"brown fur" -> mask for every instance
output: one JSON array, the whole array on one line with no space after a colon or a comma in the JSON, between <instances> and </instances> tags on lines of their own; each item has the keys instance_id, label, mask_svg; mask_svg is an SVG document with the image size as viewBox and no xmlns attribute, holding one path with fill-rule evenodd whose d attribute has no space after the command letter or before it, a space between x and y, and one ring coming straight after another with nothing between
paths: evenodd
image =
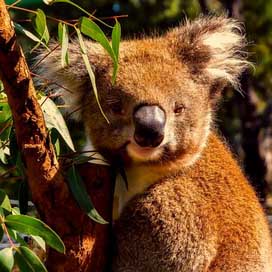
<instances>
[{"instance_id":1,"label":"brown fur","mask_svg":"<svg viewBox=\"0 0 272 272\"><path fill-rule=\"evenodd\" d=\"M70 45L71 66L66 68L59 67L59 52L54 52L45 62L40 71L45 76L71 90L71 94L64 95L65 102L75 108L82 106L78 116L84 122L87 135L98 150L110 161L120 160L124 163L128 177L129 188L128 192L118 183L116 192L120 216L115 225L117 254L114 261L113 270L118 272L139 271L211 271L272 272L271 241L267 223L264 214L252 189L226 147L211 128L213 111L217 100L223 87L229 83L238 88L239 84L238 77L248 64L242 51L245 41L238 24L234 20L221 17L201 18L170 31L162 37L146 38L139 40L123 41L120 46L120 57L119 70L115 86L111 86L112 64L109 57L99 45L88 41L87 45L90 59L94 68L102 107L110 121L109 126L98 109L80 53L78 46L74 43ZM133 140L134 128L132 115L136 107L142 103L160 106L166 113L165 137L161 145L149 151L140 147ZM174 113L177 108L184 109L178 113Z\"/></svg>"}]
</instances>

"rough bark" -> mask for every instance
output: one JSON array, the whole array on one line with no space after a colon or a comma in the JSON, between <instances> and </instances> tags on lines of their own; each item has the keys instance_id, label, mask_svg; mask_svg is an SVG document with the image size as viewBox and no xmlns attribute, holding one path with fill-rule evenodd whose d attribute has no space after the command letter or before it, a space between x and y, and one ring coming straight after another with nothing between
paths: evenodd
<instances>
[{"instance_id":1,"label":"rough bark","mask_svg":"<svg viewBox=\"0 0 272 272\"><path fill-rule=\"evenodd\" d=\"M24 160L28 182L32 197L42 219L54 229L62 238L66 246L66 255L59 254L53 250L49 251L47 266L50 271L102 271L105 264L109 238L109 225L99 225L89 220L78 207L70 193L59 165L55 158L54 150L47 132L41 108L37 101L33 84L22 50L16 41L16 36L9 17L4 1L0 0L0 77L3 82L10 106L12 111L18 145ZM111 210L112 185L109 172L105 167L97 168L89 164L84 166L85 179L89 190L93 196L96 207L106 220L110 220ZM98 178L102 185L97 189Z\"/></svg>"}]
</instances>

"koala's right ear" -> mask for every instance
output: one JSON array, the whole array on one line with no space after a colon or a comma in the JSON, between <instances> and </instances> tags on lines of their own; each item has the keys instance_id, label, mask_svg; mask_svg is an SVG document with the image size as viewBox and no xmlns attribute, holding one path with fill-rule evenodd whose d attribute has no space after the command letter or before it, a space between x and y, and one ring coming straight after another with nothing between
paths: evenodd
<instances>
[{"instance_id":1,"label":"koala's right ear","mask_svg":"<svg viewBox=\"0 0 272 272\"><path fill-rule=\"evenodd\" d=\"M34 80L38 85L46 90L46 92L52 92L60 95L61 99L66 103L65 111L74 112L72 118L80 120L81 116L80 106L84 105L84 98L91 90L90 80L84 63L82 58L80 46L75 42L69 43L69 65L63 68L61 65L61 48L57 46L57 42L52 42L50 46L52 52L47 56L48 52L43 51L42 53L37 55L36 61L41 61L34 71L38 76ZM85 41L88 53L88 56L94 71L98 70L98 66L103 66L103 57L105 54L102 47L95 43L90 41Z\"/></svg>"},{"instance_id":2,"label":"koala's right ear","mask_svg":"<svg viewBox=\"0 0 272 272\"><path fill-rule=\"evenodd\" d=\"M217 84L223 87L228 83L229 83L239 90L239 75L249 66L249 62L246 59L246 55L243 49L246 45L246 40L244 35L243 35L241 26L236 20L222 16L208 17L210 16L203 16L191 22L188 21L183 25L167 33L166 38L168 39L171 51L178 55L181 61L188 65L189 68L192 73L202 73L205 77L210 78L213 84Z\"/></svg>"}]
</instances>

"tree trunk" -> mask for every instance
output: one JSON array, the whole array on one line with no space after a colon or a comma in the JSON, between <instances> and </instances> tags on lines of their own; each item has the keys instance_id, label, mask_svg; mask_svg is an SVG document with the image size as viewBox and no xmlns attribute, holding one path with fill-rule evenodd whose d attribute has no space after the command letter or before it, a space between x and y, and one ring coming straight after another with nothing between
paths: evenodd
<instances>
[{"instance_id":1,"label":"tree trunk","mask_svg":"<svg viewBox=\"0 0 272 272\"><path fill-rule=\"evenodd\" d=\"M80 210L70 193L59 165L56 160L54 150L47 132L41 108L37 101L33 84L22 50L16 41L16 37L4 0L0 0L0 77L3 82L4 86L12 112L18 145L22 154L29 186L34 202L42 219L56 231L62 238L66 246L66 254L62 255L51 249L48 254L47 265L49 271L63 271L67 272L84 271L102 271L106 264L110 229L110 225L100 225L93 222ZM92 166L88 164L83 166L85 182L93 198L94 205L106 220L111 220L112 191L113 182L111 182L109 168ZM97 179L101 182L97 187Z\"/></svg>"}]
</instances>

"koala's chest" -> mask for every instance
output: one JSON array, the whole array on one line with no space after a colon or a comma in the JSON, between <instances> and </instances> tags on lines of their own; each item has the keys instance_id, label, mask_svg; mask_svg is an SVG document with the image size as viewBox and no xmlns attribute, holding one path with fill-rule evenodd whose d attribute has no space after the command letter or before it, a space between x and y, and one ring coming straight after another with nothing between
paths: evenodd
<instances>
[{"instance_id":1,"label":"koala's chest","mask_svg":"<svg viewBox=\"0 0 272 272\"><path fill-rule=\"evenodd\" d=\"M147 167L135 167L130 169L127 169L126 173L128 182L128 189L127 189L123 180L121 176L117 176L115 191L114 196L113 219L117 220L124 207L128 202L131 199L136 195L142 193L151 185L157 182L162 176L161 174Z\"/></svg>"}]
</instances>

